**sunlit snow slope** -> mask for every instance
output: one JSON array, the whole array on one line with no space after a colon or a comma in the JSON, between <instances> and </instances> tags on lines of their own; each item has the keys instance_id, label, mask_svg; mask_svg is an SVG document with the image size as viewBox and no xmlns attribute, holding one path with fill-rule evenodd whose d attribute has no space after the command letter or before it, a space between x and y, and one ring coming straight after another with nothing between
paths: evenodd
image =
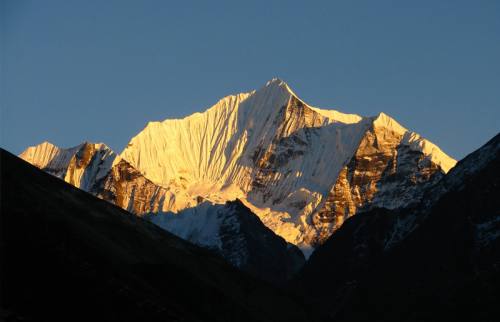
<instances>
[{"instance_id":1,"label":"sunlit snow slope","mask_svg":"<svg viewBox=\"0 0 500 322\"><path fill-rule=\"evenodd\" d=\"M407 206L421 199L425 188L437 182L456 162L430 142L408 130L384 113L371 117L366 117L313 107L306 104L281 79L274 79L258 90L225 97L203 113L196 113L185 118L148 123L144 130L134 137L118 158L105 144L84 143L73 148L62 149L46 142L26 150L19 156L40 168L121 207L139 215L155 213L175 213L207 201L218 205L238 198L259 217L263 223L287 241L301 247L306 255L330 236L348 217L376 206L391 209Z\"/></svg>"},{"instance_id":2,"label":"sunlit snow slope","mask_svg":"<svg viewBox=\"0 0 500 322\"><path fill-rule=\"evenodd\" d=\"M260 217L265 224L288 241L300 246L305 250L323 241L348 217L361 210L374 206L395 208L406 205L418 198L421 187L437 180L456 163L432 143L407 130L390 117L382 113L375 117L364 117L311 107L299 99L282 80L273 79L259 90L225 97L203 113L196 113L183 119L150 122L143 131L133 138L120 156L154 183L166 189L173 187L180 193L219 203L239 198ZM173 204L171 210L182 209L182 205Z\"/></svg>"},{"instance_id":3,"label":"sunlit snow slope","mask_svg":"<svg viewBox=\"0 0 500 322\"><path fill-rule=\"evenodd\" d=\"M18 156L43 170L83 190L90 191L96 183L107 175L116 157L116 155L109 147L102 143L93 143L85 142L74 147L65 149L57 147L49 142L44 142L38 145L28 148Z\"/></svg>"}]
</instances>

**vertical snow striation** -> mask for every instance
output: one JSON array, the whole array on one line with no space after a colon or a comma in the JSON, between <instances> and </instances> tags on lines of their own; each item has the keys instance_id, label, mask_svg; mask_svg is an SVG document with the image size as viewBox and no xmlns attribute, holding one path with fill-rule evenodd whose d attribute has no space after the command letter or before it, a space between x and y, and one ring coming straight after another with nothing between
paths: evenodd
<instances>
[{"instance_id":1,"label":"vertical snow striation","mask_svg":"<svg viewBox=\"0 0 500 322\"><path fill-rule=\"evenodd\" d=\"M346 218L361 210L374 206L396 208L412 202L424 185L437 180L456 163L435 145L403 127L383 112L375 117L365 117L312 107L303 102L282 80L275 78L259 90L225 97L203 113L196 113L183 119L149 123L146 128L131 140L120 156L154 183L165 188L185 187L182 193L219 203L239 198L260 217L265 224L288 241L305 249L320 243L339 227ZM397 191L403 191L402 197L396 198Z\"/></svg>"},{"instance_id":2,"label":"vertical snow striation","mask_svg":"<svg viewBox=\"0 0 500 322\"><path fill-rule=\"evenodd\" d=\"M195 209L208 212L200 201L219 204L238 199L259 216L264 224L287 241L307 251L322 243L350 216L377 206L392 209L406 206L419 200L426 188L436 182L455 165L455 161L430 142L408 130L384 113L374 117L365 117L310 106L299 98L284 81L275 77L258 90L225 97L204 112L191 115L181 119L171 119L160 122L151 122L131 140L119 157L103 145L83 144L70 149L60 149L48 143L28 148L20 157L77 186L139 215L150 213L185 213L178 218L198 217ZM185 225L197 225L183 218Z\"/></svg>"},{"instance_id":3,"label":"vertical snow striation","mask_svg":"<svg viewBox=\"0 0 500 322\"><path fill-rule=\"evenodd\" d=\"M68 149L62 149L46 141L36 146L29 147L19 155L22 159L55 176L64 179L65 174L72 157L82 146L82 144Z\"/></svg>"}]
</instances>

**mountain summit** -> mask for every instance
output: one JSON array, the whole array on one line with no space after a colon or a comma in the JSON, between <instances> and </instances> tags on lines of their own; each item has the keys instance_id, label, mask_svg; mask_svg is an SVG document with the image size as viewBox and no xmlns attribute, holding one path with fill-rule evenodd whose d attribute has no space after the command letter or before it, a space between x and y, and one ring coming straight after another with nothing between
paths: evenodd
<instances>
[{"instance_id":1,"label":"mountain summit","mask_svg":"<svg viewBox=\"0 0 500 322\"><path fill-rule=\"evenodd\" d=\"M383 112L373 118L313 107L301 100L284 81L274 78L258 90L224 97L204 112L191 115L181 119L168 119L162 122L151 122L131 140L119 157L104 154L94 159L107 173L104 177L99 173L91 184L86 184L85 189L139 215L155 213L168 216L207 201L216 204L238 199L259 216L263 223L287 241L300 247L306 254L329 237L351 215L377 207L395 209L417 202L425 189L443 177L456 163L435 145L414 132L408 130ZM54 155L75 155L74 149L60 149L59 153L52 154L39 146L30 148L20 156L42 169ZM74 166L66 162L66 156L56 175L67 180L68 172Z\"/></svg>"}]
</instances>

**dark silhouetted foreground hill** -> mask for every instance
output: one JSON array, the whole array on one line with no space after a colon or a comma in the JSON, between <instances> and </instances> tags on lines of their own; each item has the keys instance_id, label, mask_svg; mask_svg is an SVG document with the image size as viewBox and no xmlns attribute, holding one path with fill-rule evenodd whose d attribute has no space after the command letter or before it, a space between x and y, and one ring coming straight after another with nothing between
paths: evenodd
<instances>
[{"instance_id":1,"label":"dark silhouetted foreground hill","mask_svg":"<svg viewBox=\"0 0 500 322\"><path fill-rule=\"evenodd\" d=\"M107 202L98 199L40 170L1 149L1 317L6 320L45 321L305 321L305 315L300 305L272 287L239 271L211 253L180 239L158 227Z\"/></svg>"}]
</instances>

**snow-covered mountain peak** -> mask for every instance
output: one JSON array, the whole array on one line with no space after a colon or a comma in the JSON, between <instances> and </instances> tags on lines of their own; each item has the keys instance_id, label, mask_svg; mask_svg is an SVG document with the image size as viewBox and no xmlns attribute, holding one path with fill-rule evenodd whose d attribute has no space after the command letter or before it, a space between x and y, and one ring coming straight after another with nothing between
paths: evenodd
<instances>
[{"instance_id":1,"label":"snow-covered mountain peak","mask_svg":"<svg viewBox=\"0 0 500 322\"><path fill-rule=\"evenodd\" d=\"M62 179L78 187L88 191L95 182L105 176L113 164L116 155L108 146L103 143L94 143L86 141L76 146L69 148L60 148L46 141L38 145L30 147L20 154L21 158L53 175Z\"/></svg>"},{"instance_id":2,"label":"snow-covered mountain peak","mask_svg":"<svg viewBox=\"0 0 500 322\"><path fill-rule=\"evenodd\" d=\"M20 154L20 157L26 161L42 169L50 169L54 171L61 170L66 167L70 160L73 154L83 146L83 143L74 147L66 149L62 149L51 143L47 141L45 141L37 145L28 147L27 149Z\"/></svg>"},{"instance_id":3,"label":"snow-covered mountain peak","mask_svg":"<svg viewBox=\"0 0 500 322\"><path fill-rule=\"evenodd\" d=\"M190 207L196 207L202 200L220 204L239 198L270 228L289 242L310 250L324 240L349 217L362 210L372 207L398 208L417 200L425 187L440 179L456 162L436 146L419 135L406 129L391 117L383 113L373 117L368 117L310 106L299 98L282 79L274 78L257 90L226 96L204 111L183 118L151 122L131 140L119 157L105 147L89 144L75 147L75 151L66 152L47 143L38 147L39 153L28 151L24 155L31 162L52 173L45 159L64 158L56 168L56 175L137 214L152 212L179 212ZM102 181L96 186L92 186L92 180Z\"/></svg>"},{"instance_id":4,"label":"snow-covered mountain peak","mask_svg":"<svg viewBox=\"0 0 500 322\"><path fill-rule=\"evenodd\" d=\"M405 128L388 115L381 113L375 117L364 117L310 106L299 98L283 80L275 78L258 90L225 97L204 112L196 113L181 120L169 120L151 123L132 140L120 156L153 183L173 192L176 196L185 195L218 203L240 198L261 218L263 222L288 241L306 247L324 239L349 216L353 215L359 208L374 205L390 207L398 207L411 201L418 186L446 172L454 165L454 161L433 144ZM392 191L405 189L406 196L393 203ZM171 211L183 210L183 205L172 198ZM387 188L379 188L379 183L388 181ZM420 179L411 182L413 173Z\"/></svg>"},{"instance_id":5,"label":"snow-covered mountain peak","mask_svg":"<svg viewBox=\"0 0 500 322\"><path fill-rule=\"evenodd\" d=\"M408 146L413 151L422 152L434 163L440 166L442 170L446 173L456 165L456 161L443 152L441 149L431 142L425 139L418 134L407 129L400 124L395 119L382 112L379 115L373 118L373 124L374 128L382 128L403 136L403 137L400 143L401 146Z\"/></svg>"},{"instance_id":6,"label":"snow-covered mountain peak","mask_svg":"<svg viewBox=\"0 0 500 322\"><path fill-rule=\"evenodd\" d=\"M289 99L294 99L301 103L300 105L308 108L325 118L325 122L329 124L332 123L339 123L350 124L357 123L364 119L361 115L351 114L340 112L340 111L328 108L328 109L316 107L312 106L300 98L291 88L286 82L279 78L273 78L272 80L268 81L264 87L282 94L286 96L288 95Z\"/></svg>"},{"instance_id":7,"label":"snow-covered mountain peak","mask_svg":"<svg viewBox=\"0 0 500 322\"><path fill-rule=\"evenodd\" d=\"M250 97L254 97L254 100L270 100L274 97L275 98L279 97L289 99L291 95L299 99L297 95L292 91L286 82L279 78L273 78L266 83L263 87L257 90L253 90L248 92L242 92L225 96L203 112L196 112L183 118L175 119L170 118L160 122L154 121L148 122L147 126L155 127L162 123L168 124L173 122L184 121L188 122L197 120L201 118L202 120L206 113L216 113L216 111L223 109L227 109L238 105Z\"/></svg>"},{"instance_id":8,"label":"snow-covered mountain peak","mask_svg":"<svg viewBox=\"0 0 500 322\"><path fill-rule=\"evenodd\" d=\"M287 95L291 97L293 97L299 100L303 103L306 104L305 102L301 100L298 96L285 81L279 78L274 78L269 81L268 81L264 87L256 91L258 92L262 92L265 88L265 93L266 91L268 96L270 92L276 92L277 95Z\"/></svg>"},{"instance_id":9,"label":"snow-covered mountain peak","mask_svg":"<svg viewBox=\"0 0 500 322\"><path fill-rule=\"evenodd\" d=\"M394 119L388 115L382 112L375 117L374 118L373 125L376 127L383 127L387 129L391 130L399 134L403 134L407 132L407 129L405 128L401 125Z\"/></svg>"}]
</instances>

